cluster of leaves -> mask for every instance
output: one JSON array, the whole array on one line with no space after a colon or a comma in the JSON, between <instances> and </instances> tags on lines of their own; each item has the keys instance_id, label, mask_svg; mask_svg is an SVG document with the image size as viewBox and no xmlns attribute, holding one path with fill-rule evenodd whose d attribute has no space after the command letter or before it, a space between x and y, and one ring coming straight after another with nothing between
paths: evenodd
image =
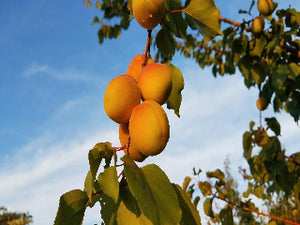
<instances>
[{"instance_id":1,"label":"cluster of leaves","mask_svg":"<svg viewBox=\"0 0 300 225\"><path fill-rule=\"evenodd\" d=\"M57 225L64 225L69 224L76 225L82 224L85 211L87 207L93 207L96 203L100 203L101 209L102 224L116 224L120 225L125 224L141 224L158 225L162 224L169 225L179 224L200 225L201 223L199 213L196 208L197 205L191 202L191 198L185 189L183 189L178 185L170 182L168 178L165 174L157 165L153 164L147 165L141 168L137 166L135 162L127 156L122 157L123 165L123 169L119 176L117 174L117 158L116 149L112 147L110 143L97 143L94 148L89 151L89 161L90 169L87 174L85 181L83 190L76 189L68 192L61 196L57 213L54 224ZM103 163L103 170L100 168Z\"/></svg>"},{"instance_id":2,"label":"cluster of leaves","mask_svg":"<svg viewBox=\"0 0 300 225\"><path fill-rule=\"evenodd\" d=\"M0 224L3 225L26 225L32 223L32 216L27 212L28 213L12 212L8 211L7 208L3 207L0 207Z\"/></svg>"},{"instance_id":3,"label":"cluster of leaves","mask_svg":"<svg viewBox=\"0 0 300 225\"><path fill-rule=\"evenodd\" d=\"M238 224L260 224L252 213L271 217L269 224L275 224L279 221L291 220L298 221L300 214L300 152L287 157L278 137L281 133L279 124L275 118L266 118L267 128L260 126L255 130L254 123L250 122L250 130L245 132L243 138L244 156L249 165L250 175L244 172L243 177L248 183L247 189L241 196L232 177L218 169L212 172L206 172L207 180L191 184L191 177L186 178L182 187L171 183L163 171L157 166L153 164L139 168L129 157L123 156L123 169L119 176L117 172L117 151L108 143L99 143L89 153L90 170L87 174L83 190L73 190L61 196L55 224L81 224L87 207L92 207L99 202L101 206L101 216L104 224L200 224L200 217L196 208L201 196L192 197L198 187L204 199L203 208L211 223L233 224L238 217ZM261 95L271 102L275 113L284 108L297 122L300 118L300 40L300 13L293 9L277 10L276 17L267 18L269 26L261 35L251 34L251 20L240 23L224 19L212 0L187 0L184 4L179 0L166 0L167 12L162 21L159 29L153 38L156 51L155 60L169 63L176 52L180 52L184 57L193 58L200 67L211 66L213 75L235 74L238 68L241 73L246 87L257 87ZM97 0L95 5L100 11L100 16L95 17L93 22L101 25L98 34L100 44L107 38L118 38L122 30L129 28L131 16L131 1L117 0ZM262 214L251 199L253 196L264 201L269 208L269 215ZM175 98L168 102L168 107L173 109L178 116L181 96L177 94ZM217 199L224 201L219 211L214 210L213 203ZM221 31L220 20L229 23L228 27ZM239 12L250 14L255 1L253 0L249 10ZM183 85L182 78L176 89L181 92ZM281 203L285 204L286 210L280 211ZM86 0L87 5L91 8L91 2ZM99 166L104 159L103 168ZM215 38L218 34L224 37ZM194 172L198 176L200 171Z\"/></svg>"},{"instance_id":4,"label":"cluster of leaves","mask_svg":"<svg viewBox=\"0 0 300 225\"><path fill-rule=\"evenodd\" d=\"M267 125L265 130L260 124L256 129L254 121L250 123L250 130L244 133L243 138L244 157L247 161L250 169L250 174L248 174L246 169L240 168L241 174L248 185L245 191L240 195L237 183L230 175L229 162L225 161L225 173L219 169L206 173L206 179L202 180L199 179L200 169L197 173L194 169L194 175L198 177L198 181L195 188L195 183L189 186L194 191L199 188L203 202L203 210L205 214L209 219L210 223L215 224L219 223L224 224L241 224L268 224L272 225L281 224L298 224L294 221L300 221L300 152L295 153L290 156L285 156L285 151L281 146L278 136L281 132L280 123L273 117L265 119ZM261 212L262 203L267 207L268 214ZM265 216L258 220L257 215ZM192 179L187 176L186 180L190 181ZM270 218L267 222L265 218Z\"/></svg>"},{"instance_id":5,"label":"cluster of leaves","mask_svg":"<svg viewBox=\"0 0 300 225\"><path fill-rule=\"evenodd\" d=\"M196 41L192 47L188 48L186 43L180 45L179 47L184 56L193 58L201 67L212 66L212 72L214 76L228 74L235 74L237 67L244 78L245 85L249 88L255 86L261 91L259 95L265 97L268 102L272 102L274 111L277 112L284 108L297 122L300 117L300 66L300 41L296 38L300 36L300 13L294 9L290 8L285 10L279 10L276 12L278 19L272 18L269 22L269 27L260 35L252 35L250 27L252 20L244 22L236 27L232 26L228 26L223 32L224 36L219 40L214 40L209 43L202 41Z\"/></svg>"}]
</instances>

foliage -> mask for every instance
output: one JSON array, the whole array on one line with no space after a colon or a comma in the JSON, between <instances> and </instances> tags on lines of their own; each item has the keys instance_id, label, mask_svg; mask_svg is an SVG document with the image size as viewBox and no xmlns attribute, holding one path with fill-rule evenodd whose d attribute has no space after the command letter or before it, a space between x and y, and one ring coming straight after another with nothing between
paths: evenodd
<instances>
[{"instance_id":1,"label":"foliage","mask_svg":"<svg viewBox=\"0 0 300 225\"><path fill-rule=\"evenodd\" d=\"M32 216L27 212L28 213L18 212L12 212L8 211L5 207L0 207L0 224L3 225L23 225L30 224L32 221Z\"/></svg>"},{"instance_id":2,"label":"foliage","mask_svg":"<svg viewBox=\"0 0 300 225\"><path fill-rule=\"evenodd\" d=\"M81 224L87 207L91 207L100 202L103 224L190 224L202 224L197 207L204 212L210 223L223 224L300 224L294 221L300 221L300 152L287 156L279 138L281 131L280 125L275 117L265 118L266 126L250 122L249 130L243 133L243 155L250 169L239 169L247 185L246 191L240 193L236 182L230 175L228 162L224 172L219 169L206 173L206 179L200 180L201 171L194 170L195 182L190 176L185 179L182 186L171 183L165 173L155 163L140 168L129 156L120 157L116 152L124 150L124 146L117 148L112 147L110 143L98 143L89 153L89 170L86 177L83 190L73 190L62 195L54 225L71 224ZM148 31L145 55L150 54L150 43L152 38L155 48L155 60L166 64L173 73L172 81L174 85L166 106L178 116L182 99L181 92L184 86L184 77L178 68L171 64L172 57L178 52L187 58L192 58L202 68L211 66L214 77L240 72L244 79L244 83L247 88L257 88L259 95L272 104L274 112L287 112L297 123L300 118L300 13L293 8L275 10L272 15L264 18L269 26L260 33L253 33L251 28L253 19L240 22L224 18L212 0L166 0L167 11L155 35ZM95 5L99 10L99 15L94 18L93 24L100 25L98 36L100 45L106 39L119 38L123 30L128 29L132 18L131 1L119 0L96 0ZM252 9L257 1L251 0L249 10L240 9L240 13L252 16ZM86 0L87 7L92 7L92 1ZM124 163L117 166L118 158ZM225 24L222 31L221 23ZM200 199L202 204L198 206ZM266 209L267 213L261 212Z\"/></svg>"}]
</instances>

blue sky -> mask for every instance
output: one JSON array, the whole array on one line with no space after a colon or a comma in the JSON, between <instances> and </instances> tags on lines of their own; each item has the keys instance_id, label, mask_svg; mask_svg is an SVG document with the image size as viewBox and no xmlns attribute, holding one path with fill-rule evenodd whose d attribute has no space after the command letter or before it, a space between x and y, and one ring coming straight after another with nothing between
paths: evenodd
<instances>
[{"instance_id":1,"label":"blue sky","mask_svg":"<svg viewBox=\"0 0 300 225\"><path fill-rule=\"evenodd\" d=\"M33 215L34 224L45 225L53 223L60 195L69 190L83 187L84 178L88 169L87 153L99 141L109 141L118 146L118 126L105 115L102 102L106 85L113 77L126 72L127 66L135 55L143 52L147 33L133 20L129 29L116 40L106 40L102 46L98 44L97 25L91 26L92 19L98 12L94 7L87 9L81 0L73 1L58 1L35 0L19 1L13 0L0 2L0 181L0 205L6 206L9 210L28 211ZM211 74L210 68L202 70L191 61L177 55L173 63L183 71L186 85L183 94L180 120L171 111L167 110L171 127L171 137L166 149L161 155L147 159L144 163L156 163L166 172L172 182L181 183L186 175L191 175L193 166L207 171L222 167L226 156L230 159L233 172L238 177L238 166L245 165L242 155L242 135L251 120L259 122L258 111L255 105L258 90L246 88L239 73L235 75L215 78ZM298 141L300 130L294 123L292 118L286 115L276 115L282 126L282 142L287 149L287 153L298 151L300 146ZM221 15L233 19L241 18L237 13L239 8L248 9L243 1L234 0L226 1L226 6L221 0L217 0L216 5L221 8ZM87 210L84 224L99 223L99 207ZM298 0L285 1L281 0L278 6L287 7L289 3L299 10L300 4ZM268 109L262 116L274 116L272 110Z\"/></svg>"}]
</instances>

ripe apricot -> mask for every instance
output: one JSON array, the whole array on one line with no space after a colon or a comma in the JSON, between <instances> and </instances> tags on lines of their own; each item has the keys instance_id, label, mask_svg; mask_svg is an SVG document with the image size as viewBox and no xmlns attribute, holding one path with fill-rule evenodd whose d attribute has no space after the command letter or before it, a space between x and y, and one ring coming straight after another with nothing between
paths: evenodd
<instances>
[{"instance_id":1,"label":"ripe apricot","mask_svg":"<svg viewBox=\"0 0 300 225\"><path fill-rule=\"evenodd\" d=\"M172 80L171 73L169 69L166 65L158 63L153 63L144 67L141 72L138 82L138 85L140 89L143 101L144 100L153 100L162 105L166 102L170 94L172 87Z\"/></svg>"},{"instance_id":2,"label":"ripe apricot","mask_svg":"<svg viewBox=\"0 0 300 225\"><path fill-rule=\"evenodd\" d=\"M147 156L144 155L139 152L130 142L129 137L130 137L129 134L128 123L124 124L120 124L119 127L119 139L122 146L125 146L124 152L129 155L129 157L136 161L140 162L144 161L144 160Z\"/></svg>"},{"instance_id":3,"label":"ripe apricot","mask_svg":"<svg viewBox=\"0 0 300 225\"><path fill-rule=\"evenodd\" d=\"M148 65L149 64L154 63L153 59L149 55L147 56L146 65L143 65L144 61L145 54L139 54L135 56L130 63L127 69L127 71L126 73L131 76L137 81L144 66Z\"/></svg>"},{"instance_id":4,"label":"ripe apricot","mask_svg":"<svg viewBox=\"0 0 300 225\"><path fill-rule=\"evenodd\" d=\"M256 102L257 108L261 111L265 110L268 106L268 104L267 100L263 97L259 97Z\"/></svg>"},{"instance_id":5,"label":"ripe apricot","mask_svg":"<svg viewBox=\"0 0 300 225\"><path fill-rule=\"evenodd\" d=\"M148 30L152 30L153 28L157 26L162 19L165 13L165 0L132 0L132 8L133 14L137 22L143 27Z\"/></svg>"},{"instance_id":6,"label":"ripe apricot","mask_svg":"<svg viewBox=\"0 0 300 225\"><path fill-rule=\"evenodd\" d=\"M104 109L107 115L114 121L118 123L127 123L129 120L132 111L134 107L140 103L141 98L141 94L138 86L136 81L131 76L124 74L118 76L111 80L106 89L103 100L104 104Z\"/></svg>"},{"instance_id":7,"label":"ripe apricot","mask_svg":"<svg viewBox=\"0 0 300 225\"><path fill-rule=\"evenodd\" d=\"M259 16L255 18L254 19L252 23L252 32L255 34L261 34L263 31L265 23L263 17Z\"/></svg>"},{"instance_id":8,"label":"ripe apricot","mask_svg":"<svg viewBox=\"0 0 300 225\"><path fill-rule=\"evenodd\" d=\"M137 106L133 109L132 114L129 121L129 130L131 141L130 139L131 144L139 150L142 154L147 156L152 155L157 155L162 152L166 145L169 139L169 124L167 116L163 108L156 102L152 100L146 100Z\"/></svg>"},{"instance_id":9,"label":"ripe apricot","mask_svg":"<svg viewBox=\"0 0 300 225\"><path fill-rule=\"evenodd\" d=\"M275 8L274 4L272 0L258 0L257 5L257 7L259 11L262 14L260 15L266 16L270 16L273 12L275 9Z\"/></svg>"}]
</instances>

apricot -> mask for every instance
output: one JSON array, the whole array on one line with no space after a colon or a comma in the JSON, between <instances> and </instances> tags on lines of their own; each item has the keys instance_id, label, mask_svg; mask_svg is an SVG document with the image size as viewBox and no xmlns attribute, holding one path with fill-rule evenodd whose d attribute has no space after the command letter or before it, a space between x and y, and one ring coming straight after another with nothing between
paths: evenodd
<instances>
[{"instance_id":1,"label":"apricot","mask_svg":"<svg viewBox=\"0 0 300 225\"><path fill-rule=\"evenodd\" d=\"M257 108L261 111L265 110L268 106L268 104L267 100L263 97L259 97L256 102Z\"/></svg>"},{"instance_id":2,"label":"apricot","mask_svg":"<svg viewBox=\"0 0 300 225\"><path fill-rule=\"evenodd\" d=\"M143 101L144 100L153 100L162 105L166 102L170 94L172 87L172 78L171 73L169 69L166 65L158 63L153 63L144 67L141 72L138 82L138 85L140 89Z\"/></svg>"},{"instance_id":3,"label":"apricot","mask_svg":"<svg viewBox=\"0 0 300 225\"><path fill-rule=\"evenodd\" d=\"M141 153L130 143L129 134L128 123L124 124L120 124L119 127L119 138L121 145L121 146L125 146L124 153L125 151L125 154L129 155L129 157L136 161L140 162L144 161L147 156L146 156Z\"/></svg>"},{"instance_id":4,"label":"apricot","mask_svg":"<svg viewBox=\"0 0 300 225\"><path fill-rule=\"evenodd\" d=\"M169 123L167 116L164 110L161 105L156 102L152 100L146 100L137 106L133 109L132 114L129 121L129 127L130 141L132 145L138 149L138 151L144 155L149 156L157 155L163 151L169 139L170 132Z\"/></svg>"},{"instance_id":5,"label":"apricot","mask_svg":"<svg viewBox=\"0 0 300 225\"><path fill-rule=\"evenodd\" d=\"M127 123L129 120L132 111L134 107L140 103L141 99L141 94L138 86L136 81L130 75L123 74L116 77L109 82L105 91L103 100L104 104L104 109L109 118L110 118L117 123Z\"/></svg>"},{"instance_id":6,"label":"apricot","mask_svg":"<svg viewBox=\"0 0 300 225\"><path fill-rule=\"evenodd\" d=\"M150 55L148 55L146 61L146 65L143 65L144 61L145 54L139 54L135 56L130 63L127 69L127 71L126 73L131 76L137 81L144 66L148 65L149 64L154 63L154 62Z\"/></svg>"},{"instance_id":7,"label":"apricot","mask_svg":"<svg viewBox=\"0 0 300 225\"><path fill-rule=\"evenodd\" d=\"M259 11L262 14L260 15L266 16L270 16L273 12L275 9L275 8L274 4L272 0L258 0L257 5L257 7Z\"/></svg>"},{"instance_id":8,"label":"apricot","mask_svg":"<svg viewBox=\"0 0 300 225\"><path fill-rule=\"evenodd\" d=\"M263 31L265 23L263 17L259 16L255 18L254 19L252 23L252 32L255 34L261 34Z\"/></svg>"},{"instance_id":9,"label":"apricot","mask_svg":"<svg viewBox=\"0 0 300 225\"><path fill-rule=\"evenodd\" d=\"M152 30L153 28L157 26L164 16L166 8L165 3L166 5L165 0L132 0L132 8L133 14L137 22L144 28L148 30Z\"/></svg>"}]
</instances>

